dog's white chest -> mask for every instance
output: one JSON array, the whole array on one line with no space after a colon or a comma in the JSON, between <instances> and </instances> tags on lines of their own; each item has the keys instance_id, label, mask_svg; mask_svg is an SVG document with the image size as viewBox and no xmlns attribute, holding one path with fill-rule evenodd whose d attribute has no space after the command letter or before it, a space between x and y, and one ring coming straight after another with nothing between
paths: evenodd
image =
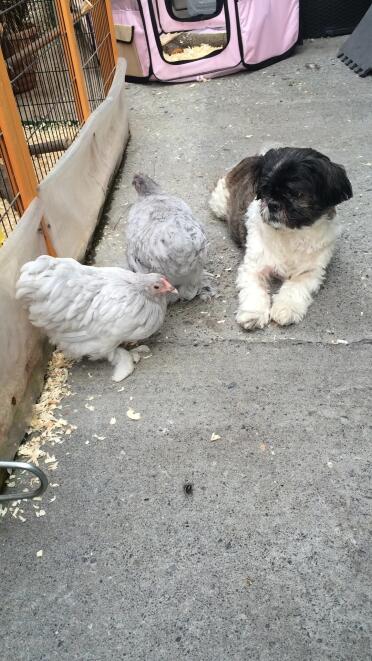
<instances>
[{"instance_id":1,"label":"dog's white chest","mask_svg":"<svg viewBox=\"0 0 372 661\"><path fill-rule=\"evenodd\" d=\"M311 226L296 230L284 229L276 229L263 222L259 212L253 214L249 213L247 220L247 251L255 256L259 270L268 269L280 277L287 278L311 270L323 252L328 254L333 252L334 245L338 234L336 224L327 217L322 217Z\"/></svg>"}]
</instances>

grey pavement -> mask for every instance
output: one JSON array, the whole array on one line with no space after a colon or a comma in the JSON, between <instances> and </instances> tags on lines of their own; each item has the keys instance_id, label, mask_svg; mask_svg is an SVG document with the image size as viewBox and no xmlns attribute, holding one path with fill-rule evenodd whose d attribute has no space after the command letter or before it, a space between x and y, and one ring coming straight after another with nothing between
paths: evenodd
<instances>
[{"instance_id":1,"label":"grey pavement","mask_svg":"<svg viewBox=\"0 0 372 661\"><path fill-rule=\"evenodd\" d=\"M132 137L103 220L104 226L93 254L97 264L124 264L124 231L129 205L136 198L130 182L138 169L150 173L168 190L184 196L207 227L210 240L210 271L214 273L219 296L208 304L197 301L172 307L161 332L150 342L151 354L123 384L113 384L108 363L84 363L73 366L69 382L74 395L63 402L61 414L78 429L53 451L60 464L51 478L60 486L43 497L44 518L32 516L32 503L25 505L26 523L6 516L0 524L1 601L0 612L0 647L3 657L23 661L80 660L191 661L363 661L371 658L371 438L370 391L371 335L370 258L372 183L371 80L358 78L334 56L343 39L308 41L293 58L266 69L201 83L170 86L128 86ZM325 284L301 325L284 329L273 327L253 333L244 332L235 324L235 274L241 255L228 237L225 226L211 217L205 202L216 178L235 162L270 142L315 147L346 167L353 184L355 198L338 209L344 232ZM138 422L127 418L129 406L142 414ZM93 401L93 412L84 405Z\"/></svg>"}]
</instances>

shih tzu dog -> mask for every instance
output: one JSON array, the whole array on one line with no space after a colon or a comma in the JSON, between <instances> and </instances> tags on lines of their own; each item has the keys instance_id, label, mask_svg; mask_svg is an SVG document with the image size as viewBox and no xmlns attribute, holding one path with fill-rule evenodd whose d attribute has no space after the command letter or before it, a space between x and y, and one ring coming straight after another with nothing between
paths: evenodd
<instances>
[{"instance_id":1,"label":"shih tzu dog","mask_svg":"<svg viewBox=\"0 0 372 661\"><path fill-rule=\"evenodd\" d=\"M310 148L288 148L269 149L265 154L245 158L224 177L219 180L210 198L210 207L216 216L227 221L233 239L241 246L246 245L244 260L238 271L237 285L239 293L238 322L244 329L263 328L272 319L281 326L300 322L304 317L325 276L325 272L333 253L338 232L335 206L352 197L352 187L343 167L334 163L326 156ZM273 278L282 282L279 292L270 298L270 284Z\"/></svg>"}]
</instances>

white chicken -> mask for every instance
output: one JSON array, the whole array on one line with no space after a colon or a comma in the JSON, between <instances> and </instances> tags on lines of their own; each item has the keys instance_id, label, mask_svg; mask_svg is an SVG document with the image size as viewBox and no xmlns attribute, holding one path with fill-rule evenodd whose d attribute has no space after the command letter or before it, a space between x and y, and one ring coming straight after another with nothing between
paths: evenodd
<instances>
[{"instance_id":1,"label":"white chicken","mask_svg":"<svg viewBox=\"0 0 372 661\"><path fill-rule=\"evenodd\" d=\"M169 297L171 303L178 299L191 300L198 294L202 300L207 300L214 294L209 279L209 274L205 270L207 255L207 237L201 224L197 221L188 205L182 199L166 193L147 175L137 174L132 181L139 197L132 207L129 214L126 237L127 243L127 257L129 268L137 272L148 273L153 271L162 273L178 289L178 296Z\"/></svg>"},{"instance_id":2,"label":"white chicken","mask_svg":"<svg viewBox=\"0 0 372 661\"><path fill-rule=\"evenodd\" d=\"M16 298L22 300L28 310L30 320L33 325L43 329L51 341L68 356L77 359L86 356L93 360L105 358L115 367L112 378L119 382L134 371L134 358L129 351L118 347L123 343L136 342L148 338L162 326L165 317L167 305L166 294L175 292L174 287L160 274L138 274L122 268L85 266L71 258L55 258L44 255L23 265L17 285Z\"/></svg>"}]
</instances>

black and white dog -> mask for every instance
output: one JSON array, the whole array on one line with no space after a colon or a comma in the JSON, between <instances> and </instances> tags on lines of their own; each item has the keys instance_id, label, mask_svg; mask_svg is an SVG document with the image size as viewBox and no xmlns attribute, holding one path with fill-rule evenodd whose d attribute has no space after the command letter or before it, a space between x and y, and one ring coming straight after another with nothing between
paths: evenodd
<instances>
[{"instance_id":1,"label":"black and white dog","mask_svg":"<svg viewBox=\"0 0 372 661\"><path fill-rule=\"evenodd\" d=\"M244 329L263 328L271 319L281 325L297 323L303 319L312 301L312 296L318 291L333 253L338 232L335 206L352 197L352 188L343 166L334 163L326 156L310 148L287 148L269 149L265 154L245 158L223 178L219 180L210 198L210 207L216 216L227 221L232 236L239 245L246 246L244 260L239 269L237 283L239 298L237 321ZM269 285L272 278L281 280L282 284L278 292L271 299Z\"/></svg>"}]
</instances>

